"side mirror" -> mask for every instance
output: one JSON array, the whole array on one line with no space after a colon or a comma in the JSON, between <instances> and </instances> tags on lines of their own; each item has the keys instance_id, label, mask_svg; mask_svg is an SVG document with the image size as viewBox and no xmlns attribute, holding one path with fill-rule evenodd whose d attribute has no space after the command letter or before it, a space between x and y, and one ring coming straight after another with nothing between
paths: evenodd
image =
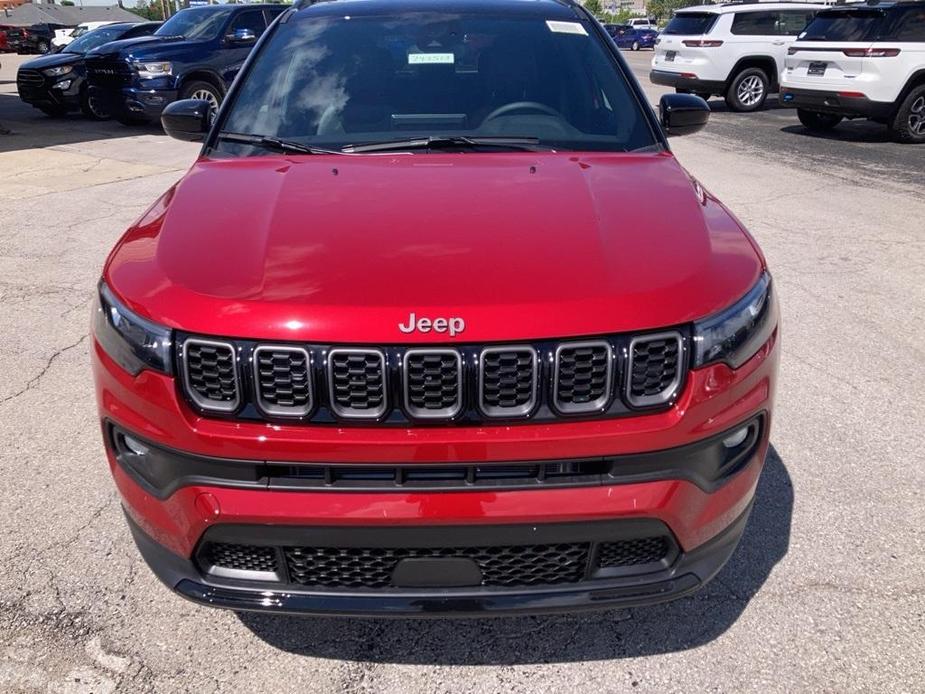
<instances>
[{"instance_id":1,"label":"side mirror","mask_svg":"<svg viewBox=\"0 0 925 694\"><path fill-rule=\"evenodd\" d=\"M661 97L659 105L660 122L667 136L677 136L690 134L699 131L707 124L711 110L704 99L695 95L687 94L666 94Z\"/></svg>"},{"instance_id":2,"label":"side mirror","mask_svg":"<svg viewBox=\"0 0 925 694\"><path fill-rule=\"evenodd\" d=\"M209 102L201 99L186 99L170 103L163 111L161 115L162 127L169 136L182 141L198 142L203 140L211 125L211 107Z\"/></svg>"},{"instance_id":3,"label":"side mirror","mask_svg":"<svg viewBox=\"0 0 925 694\"><path fill-rule=\"evenodd\" d=\"M236 45L247 45L255 43L257 39L257 35L252 29L246 28L239 28L226 36L226 39L229 44Z\"/></svg>"}]
</instances>

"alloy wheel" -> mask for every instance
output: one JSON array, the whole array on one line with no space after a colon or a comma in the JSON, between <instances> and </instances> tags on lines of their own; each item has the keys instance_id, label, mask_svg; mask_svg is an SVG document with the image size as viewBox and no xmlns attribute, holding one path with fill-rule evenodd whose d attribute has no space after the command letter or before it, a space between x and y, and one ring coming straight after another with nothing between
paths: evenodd
<instances>
[{"instance_id":1,"label":"alloy wheel","mask_svg":"<svg viewBox=\"0 0 925 694\"><path fill-rule=\"evenodd\" d=\"M910 109L908 120L909 130L916 135L925 135L925 94L914 101Z\"/></svg>"},{"instance_id":2,"label":"alloy wheel","mask_svg":"<svg viewBox=\"0 0 925 694\"><path fill-rule=\"evenodd\" d=\"M756 75L750 75L741 81L737 88L737 96L740 102L746 106L753 106L761 101L764 96L764 92L765 88L761 79Z\"/></svg>"}]
</instances>

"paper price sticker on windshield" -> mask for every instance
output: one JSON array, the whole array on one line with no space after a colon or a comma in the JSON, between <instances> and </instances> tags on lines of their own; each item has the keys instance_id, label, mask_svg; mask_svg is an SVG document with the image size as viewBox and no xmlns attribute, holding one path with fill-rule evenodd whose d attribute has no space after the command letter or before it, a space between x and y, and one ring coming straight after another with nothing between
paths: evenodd
<instances>
[{"instance_id":1,"label":"paper price sticker on windshield","mask_svg":"<svg viewBox=\"0 0 925 694\"><path fill-rule=\"evenodd\" d=\"M587 31L581 23L575 22L561 21L547 20L546 23L550 31L557 33L563 33L587 36Z\"/></svg>"},{"instance_id":2,"label":"paper price sticker on windshield","mask_svg":"<svg viewBox=\"0 0 925 694\"><path fill-rule=\"evenodd\" d=\"M431 64L454 64L455 57L453 53L412 53L408 55L408 64L412 65Z\"/></svg>"}]
</instances>

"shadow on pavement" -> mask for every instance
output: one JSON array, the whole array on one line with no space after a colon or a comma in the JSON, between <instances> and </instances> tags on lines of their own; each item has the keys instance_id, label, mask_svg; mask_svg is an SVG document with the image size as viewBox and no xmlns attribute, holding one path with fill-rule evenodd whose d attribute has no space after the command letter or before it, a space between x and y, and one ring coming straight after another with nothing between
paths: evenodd
<instances>
[{"instance_id":1,"label":"shadow on pavement","mask_svg":"<svg viewBox=\"0 0 925 694\"><path fill-rule=\"evenodd\" d=\"M127 127L115 121L95 121L88 119L77 113L60 118L51 118L21 101L17 94L0 93L0 126L11 132L0 137L0 153L101 140L108 140L148 134L166 136L158 124L136 127Z\"/></svg>"},{"instance_id":2,"label":"shadow on pavement","mask_svg":"<svg viewBox=\"0 0 925 694\"><path fill-rule=\"evenodd\" d=\"M269 645L291 653L331 659L391 663L441 665L501 665L588 661L643 656L691 649L710 642L730 628L788 550L794 495L791 479L775 448L771 447L757 490L754 508L743 540L731 560L715 580L694 596L660 606L619 611L561 616L441 620L406 620L319 618L265 615L258 613L238 613L241 623Z\"/></svg>"},{"instance_id":3,"label":"shadow on pavement","mask_svg":"<svg viewBox=\"0 0 925 694\"><path fill-rule=\"evenodd\" d=\"M781 128L781 132L819 140L824 140L841 142L870 143L878 144L895 142L891 133L883 124L865 120L857 120L853 121L844 121L833 129L828 131L812 131L799 124L792 125Z\"/></svg>"}]
</instances>

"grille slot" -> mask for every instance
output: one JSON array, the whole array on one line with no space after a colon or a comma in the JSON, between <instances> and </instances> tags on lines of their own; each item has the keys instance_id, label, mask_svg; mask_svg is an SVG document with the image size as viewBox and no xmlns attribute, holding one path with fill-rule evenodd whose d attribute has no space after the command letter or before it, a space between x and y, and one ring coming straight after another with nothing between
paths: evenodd
<instances>
[{"instance_id":1,"label":"grille slot","mask_svg":"<svg viewBox=\"0 0 925 694\"><path fill-rule=\"evenodd\" d=\"M187 339L183 344L182 355L184 380L188 394L201 409L222 412L231 412L237 409L241 401L240 387L237 370L235 348L231 343L192 339Z\"/></svg>"},{"instance_id":2,"label":"grille slot","mask_svg":"<svg viewBox=\"0 0 925 694\"><path fill-rule=\"evenodd\" d=\"M669 332L635 338L630 342L627 384L627 399L633 406L642 407L663 404L669 401L676 393L681 381L683 352L681 334L674 332Z\"/></svg>"},{"instance_id":3,"label":"grille slot","mask_svg":"<svg viewBox=\"0 0 925 694\"><path fill-rule=\"evenodd\" d=\"M480 566L483 586L510 587L580 582L585 577L590 549L590 542L506 546L411 548L311 547L285 547L284 554L290 578L293 583L309 586L340 588L383 588L391 586L392 571L402 559L436 557L444 558L455 557L471 559Z\"/></svg>"},{"instance_id":4,"label":"grille slot","mask_svg":"<svg viewBox=\"0 0 925 694\"><path fill-rule=\"evenodd\" d=\"M227 578L258 580L279 580L279 562L277 548L271 547L215 542L209 542L204 544L199 553L198 558L200 564L206 573Z\"/></svg>"},{"instance_id":5,"label":"grille slot","mask_svg":"<svg viewBox=\"0 0 925 694\"><path fill-rule=\"evenodd\" d=\"M310 355L306 349L284 346L259 346L254 351L253 361L254 367L254 379L257 402L261 410L271 415L296 416L305 416L311 411L313 404Z\"/></svg>"},{"instance_id":6,"label":"grille slot","mask_svg":"<svg viewBox=\"0 0 925 694\"><path fill-rule=\"evenodd\" d=\"M666 537L661 536L601 543L599 547L598 564L600 568L630 567L663 562L668 556L671 547Z\"/></svg>"},{"instance_id":7,"label":"grille slot","mask_svg":"<svg viewBox=\"0 0 925 694\"><path fill-rule=\"evenodd\" d=\"M555 354L554 402L557 409L564 413L581 413L592 412L603 408L610 399L613 365L611 345L603 340L577 343L567 343L559 346Z\"/></svg>"},{"instance_id":8,"label":"grille slot","mask_svg":"<svg viewBox=\"0 0 925 694\"><path fill-rule=\"evenodd\" d=\"M483 350L480 355L479 388L479 405L482 412L489 417L509 417L526 415L532 411L537 401L538 369L537 351L531 347L498 347Z\"/></svg>"},{"instance_id":9,"label":"grille slot","mask_svg":"<svg viewBox=\"0 0 925 694\"><path fill-rule=\"evenodd\" d=\"M89 82L94 86L108 87L125 86L130 85L132 78L131 68L125 62L103 58L93 58L86 61Z\"/></svg>"},{"instance_id":10,"label":"grille slot","mask_svg":"<svg viewBox=\"0 0 925 694\"><path fill-rule=\"evenodd\" d=\"M24 87L28 89L34 89L44 86L45 80L41 72L37 70L27 69L20 69L17 74L17 83L20 88Z\"/></svg>"},{"instance_id":11,"label":"grille slot","mask_svg":"<svg viewBox=\"0 0 925 694\"><path fill-rule=\"evenodd\" d=\"M405 407L410 415L417 418L452 418L462 410L463 376L462 356L455 350L407 350L404 359L404 391Z\"/></svg>"},{"instance_id":12,"label":"grille slot","mask_svg":"<svg viewBox=\"0 0 925 694\"><path fill-rule=\"evenodd\" d=\"M329 353L328 371L330 402L333 411L339 416L347 418L378 418L387 411L385 356L383 352L374 350L337 349Z\"/></svg>"}]
</instances>

